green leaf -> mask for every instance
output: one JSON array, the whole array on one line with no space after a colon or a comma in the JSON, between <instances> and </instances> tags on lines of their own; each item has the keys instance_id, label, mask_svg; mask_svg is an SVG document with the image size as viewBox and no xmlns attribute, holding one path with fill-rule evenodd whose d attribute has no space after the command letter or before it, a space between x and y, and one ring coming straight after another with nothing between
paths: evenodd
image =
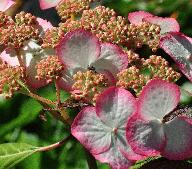
<instances>
[{"instance_id":1,"label":"green leaf","mask_svg":"<svg viewBox=\"0 0 192 169\"><path fill-rule=\"evenodd\" d=\"M38 94L44 97L53 101L57 100L56 99L56 93L55 86L53 85L48 85L48 86L41 88L38 90ZM70 93L67 92L61 89L60 92L61 101L63 102L67 100L70 96Z\"/></svg>"},{"instance_id":2,"label":"green leaf","mask_svg":"<svg viewBox=\"0 0 192 169\"><path fill-rule=\"evenodd\" d=\"M36 153L32 155L31 154L30 158L25 159L25 160L18 164L16 168L19 169L42 169L41 164L42 153ZM30 133L23 131L20 133L20 135L17 141L18 142L29 144L31 144L37 147L39 147L41 143L42 145L42 141L39 137L39 136L34 133ZM57 142L59 140L58 138ZM47 143L50 144L52 143Z\"/></svg>"},{"instance_id":3,"label":"green leaf","mask_svg":"<svg viewBox=\"0 0 192 169\"><path fill-rule=\"evenodd\" d=\"M22 104L20 109L20 113L18 117L9 122L5 124L0 126L0 137L1 137L14 129L18 127L22 127L30 123L36 119L39 114L39 113L42 109L42 107L36 100L32 99L26 99Z\"/></svg>"},{"instance_id":4,"label":"green leaf","mask_svg":"<svg viewBox=\"0 0 192 169\"><path fill-rule=\"evenodd\" d=\"M4 144L1 144L0 147L0 169L10 169L17 164L29 156L33 154L38 151L38 148L28 144L20 143L8 143Z\"/></svg>"}]
</instances>

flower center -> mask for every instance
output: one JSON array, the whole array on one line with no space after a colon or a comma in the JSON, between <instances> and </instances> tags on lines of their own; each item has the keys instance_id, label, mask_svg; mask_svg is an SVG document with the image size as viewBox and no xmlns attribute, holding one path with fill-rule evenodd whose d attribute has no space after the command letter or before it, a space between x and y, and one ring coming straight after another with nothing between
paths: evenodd
<instances>
[{"instance_id":1,"label":"flower center","mask_svg":"<svg viewBox=\"0 0 192 169\"><path fill-rule=\"evenodd\" d=\"M118 128L113 128L113 132L116 136L117 134Z\"/></svg>"}]
</instances>

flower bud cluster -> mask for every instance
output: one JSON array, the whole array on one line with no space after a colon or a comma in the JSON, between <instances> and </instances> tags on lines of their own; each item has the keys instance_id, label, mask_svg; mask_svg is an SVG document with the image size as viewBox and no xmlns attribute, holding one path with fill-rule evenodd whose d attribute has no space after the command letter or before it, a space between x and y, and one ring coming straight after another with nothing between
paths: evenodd
<instances>
[{"instance_id":1,"label":"flower bud cluster","mask_svg":"<svg viewBox=\"0 0 192 169\"><path fill-rule=\"evenodd\" d=\"M10 25L14 25L14 23L13 19L9 16L7 16L4 12L0 11L0 30L4 29L8 27ZM0 34L2 34L1 31L0 32Z\"/></svg>"},{"instance_id":2,"label":"flower bud cluster","mask_svg":"<svg viewBox=\"0 0 192 169\"><path fill-rule=\"evenodd\" d=\"M165 59L160 56L153 55L148 59L141 59L142 63L142 64L137 67L136 66L128 67L130 68L124 70L117 74L118 79L117 84L117 86L123 87L127 89L133 89L136 93L138 95L142 89L147 83L149 80L157 78L171 82L176 82L180 77L181 76L180 73L176 72L172 67L169 67L168 63Z\"/></svg>"},{"instance_id":3,"label":"flower bud cluster","mask_svg":"<svg viewBox=\"0 0 192 169\"><path fill-rule=\"evenodd\" d=\"M152 50L154 52L158 49L159 45L160 37L160 26L151 23L145 22L143 22L137 25L131 24L130 23L127 34L128 35L128 39L133 42L133 44L136 48L140 48L144 44L148 45Z\"/></svg>"},{"instance_id":4,"label":"flower bud cluster","mask_svg":"<svg viewBox=\"0 0 192 169\"><path fill-rule=\"evenodd\" d=\"M80 71L76 73L73 77L74 81L74 83L72 87L74 91L72 95L76 100L81 100L85 102L91 103L96 101L97 96L108 86L109 86L108 80L105 78L104 74L97 73L91 70L89 70L85 72L80 72Z\"/></svg>"},{"instance_id":5,"label":"flower bud cluster","mask_svg":"<svg viewBox=\"0 0 192 169\"><path fill-rule=\"evenodd\" d=\"M90 8L90 6L91 2L98 1L96 0L64 0L60 2L56 7L56 9L59 15L64 22L67 19L72 17L72 15L77 15L81 13L82 13L82 11Z\"/></svg>"},{"instance_id":6,"label":"flower bud cluster","mask_svg":"<svg viewBox=\"0 0 192 169\"><path fill-rule=\"evenodd\" d=\"M99 6L95 8L88 10L84 10L81 18L83 27L87 30L89 30L93 33L103 42L112 42L117 44L121 44L126 42L127 36L126 34L128 30L128 26L127 21L124 17L120 16L117 16L114 10L107 8L103 6Z\"/></svg>"},{"instance_id":7,"label":"flower bud cluster","mask_svg":"<svg viewBox=\"0 0 192 169\"><path fill-rule=\"evenodd\" d=\"M41 80L46 80L48 84L49 83L52 82L52 81L57 79L62 76L62 71L64 70L64 66L63 65L59 60L57 57L58 56L48 56L47 58L43 59L39 62L38 63L36 66L37 74L36 79Z\"/></svg>"},{"instance_id":8,"label":"flower bud cluster","mask_svg":"<svg viewBox=\"0 0 192 169\"><path fill-rule=\"evenodd\" d=\"M60 23L59 25L59 29L63 31L65 33L72 31L75 31L73 30L81 28L85 29L83 25L82 24L81 19L79 20L75 20L67 19L64 23Z\"/></svg>"},{"instance_id":9,"label":"flower bud cluster","mask_svg":"<svg viewBox=\"0 0 192 169\"><path fill-rule=\"evenodd\" d=\"M22 87L20 82L24 82L24 68L19 66L17 66L13 67L7 64L6 62L0 61L0 94L4 94L5 97L8 98L12 97L14 93L15 92L21 89Z\"/></svg>"},{"instance_id":10,"label":"flower bud cluster","mask_svg":"<svg viewBox=\"0 0 192 169\"><path fill-rule=\"evenodd\" d=\"M17 50L18 50L22 47L24 42L32 38L35 39L39 39L39 33L38 29L35 28L31 26L22 25L18 26L12 25L7 28L8 29L3 29L2 32L2 34L0 38L0 45L4 45L5 48L13 48Z\"/></svg>"},{"instance_id":11,"label":"flower bud cluster","mask_svg":"<svg viewBox=\"0 0 192 169\"><path fill-rule=\"evenodd\" d=\"M17 26L22 25L38 25L38 23L36 17L29 13L26 13L22 11L23 12L21 12L17 14L16 13L15 20L16 25L19 25Z\"/></svg>"},{"instance_id":12,"label":"flower bud cluster","mask_svg":"<svg viewBox=\"0 0 192 169\"><path fill-rule=\"evenodd\" d=\"M0 45L3 45L4 49L5 48L9 47L18 50L22 47L24 42L27 40L31 39L31 38L39 40L39 30L37 26L37 24L36 17L32 16L32 15L27 13L21 12L15 16L15 20L17 21L13 22L12 19L8 16L7 16L2 13L0 15L0 20L4 25L5 26L1 27L0 40Z\"/></svg>"},{"instance_id":13,"label":"flower bud cluster","mask_svg":"<svg viewBox=\"0 0 192 169\"><path fill-rule=\"evenodd\" d=\"M139 55L132 50L130 49L129 51L127 48L123 48L123 51L127 54L128 58L129 65L134 65L138 63L139 61L140 63L140 60Z\"/></svg>"},{"instance_id":14,"label":"flower bud cluster","mask_svg":"<svg viewBox=\"0 0 192 169\"><path fill-rule=\"evenodd\" d=\"M117 44L126 45L127 45L132 48L140 48L144 44L148 45L154 52L158 49L159 45L160 37L160 26L151 23L145 22L143 22L137 25L132 24L128 24L127 19L121 16L117 16L116 12L112 9L107 8L103 6L97 6L96 8L92 9L84 10L80 19L78 20L74 20L70 19L66 20L66 22L60 24L60 29L65 33L74 30L78 28L83 28L86 30L90 31L94 34L103 42L112 42Z\"/></svg>"},{"instance_id":15,"label":"flower bud cluster","mask_svg":"<svg viewBox=\"0 0 192 169\"><path fill-rule=\"evenodd\" d=\"M62 30L56 27L51 28L53 29L49 29L45 31L45 36L44 34L43 42L41 46L43 48L55 48L57 45L59 41L64 34Z\"/></svg>"},{"instance_id":16,"label":"flower bud cluster","mask_svg":"<svg viewBox=\"0 0 192 169\"><path fill-rule=\"evenodd\" d=\"M151 55L149 59L145 60L143 63L143 67L148 68L150 71L151 76L154 78L158 78L169 81L170 82L175 82L180 78L181 74L172 69L174 68L167 66L169 65L167 61L163 58L161 56Z\"/></svg>"},{"instance_id":17,"label":"flower bud cluster","mask_svg":"<svg viewBox=\"0 0 192 169\"><path fill-rule=\"evenodd\" d=\"M128 24L125 18L121 16L117 16L114 10L112 10L103 6L99 6L93 9L85 10L84 9L82 16L79 20L73 20L69 19L65 22L60 24L60 28L64 33L75 30L75 29L82 28L86 30L90 31L94 34L99 38L101 42L112 42L118 44L122 44L126 43L127 39Z\"/></svg>"},{"instance_id":18,"label":"flower bud cluster","mask_svg":"<svg viewBox=\"0 0 192 169\"><path fill-rule=\"evenodd\" d=\"M137 95L138 95L141 90L142 90L143 86L145 86L149 79L150 79L149 76L144 76L144 75L140 73L140 68L139 70L136 66L132 66L128 68L123 70L119 73L117 75L118 80L116 85L119 87L122 87L128 90L133 89Z\"/></svg>"}]
</instances>

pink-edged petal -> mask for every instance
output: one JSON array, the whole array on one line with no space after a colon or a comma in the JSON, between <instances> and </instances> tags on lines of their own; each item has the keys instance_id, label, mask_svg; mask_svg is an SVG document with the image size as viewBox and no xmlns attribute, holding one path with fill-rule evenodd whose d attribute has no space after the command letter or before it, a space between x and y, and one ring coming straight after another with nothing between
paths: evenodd
<instances>
[{"instance_id":1,"label":"pink-edged petal","mask_svg":"<svg viewBox=\"0 0 192 169\"><path fill-rule=\"evenodd\" d=\"M192 119L182 116L183 117L177 117L172 120L168 122L164 125L164 129L166 137L166 145L162 153L162 155L171 160L182 160L187 159L192 157Z\"/></svg>"},{"instance_id":2,"label":"pink-edged petal","mask_svg":"<svg viewBox=\"0 0 192 169\"><path fill-rule=\"evenodd\" d=\"M66 65L64 65L65 69L63 72L63 74L61 80L59 82L59 86L63 89L70 92L71 91L73 91L72 86L74 84L73 75L77 73L79 71L83 72L84 70L85 72L85 69L78 67L80 68L70 68Z\"/></svg>"},{"instance_id":3,"label":"pink-edged petal","mask_svg":"<svg viewBox=\"0 0 192 169\"><path fill-rule=\"evenodd\" d=\"M56 52L61 62L66 65L70 68L74 69L77 68L83 68L87 69L91 64L92 63L99 57L100 53L100 44L98 38L91 33L87 31L80 29L75 31L67 33L61 40L56 48Z\"/></svg>"},{"instance_id":4,"label":"pink-edged petal","mask_svg":"<svg viewBox=\"0 0 192 169\"><path fill-rule=\"evenodd\" d=\"M167 34L167 36L162 38L160 42L160 47L168 54L172 57L177 64L180 69L187 78L191 81L192 81L192 38L190 38L184 35L184 34L179 33L175 32L177 33L171 33Z\"/></svg>"},{"instance_id":5,"label":"pink-edged petal","mask_svg":"<svg viewBox=\"0 0 192 169\"><path fill-rule=\"evenodd\" d=\"M70 83L68 82L70 81L73 82L72 81L71 77L70 79L69 78L67 82L66 79L67 78L65 73L64 77L62 77L58 80L58 84L60 88L66 91L72 91L72 83Z\"/></svg>"},{"instance_id":6,"label":"pink-edged petal","mask_svg":"<svg viewBox=\"0 0 192 169\"><path fill-rule=\"evenodd\" d=\"M42 49L41 46L38 45L35 40L30 40L25 42L23 47L21 51L20 52L24 60L24 63L26 67L27 75L28 76L27 79L28 84L33 88L39 88L46 85L47 84L45 80L36 80L35 78L36 74L36 70L35 67L38 62L42 59L48 56L54 55L54 50L52 49Z\"/></svg>"},{"instance_id":7,"label":"pink-edged petal","mask_svg":"<svg viewBox=\"0 0 192 169\"><path fill-rule=\"evenodd\" d=\"M28 61L27 65L28 64L26 68L27 80L27 82L30 86L31 87L35 89L42 87L46 85L47 85L47 84L46 80L38 80L34 77L38 74L36 74L36 70L35 67L37 63L42 59L38 58L40 59L31 58L30 59L28 55L27 61L28 59L27 63Z\"/></svg>"},{"instance_id":8,"label":"pink-edged petal","mask_svg":"<svg viewBox=\"0 0 192 169\"><path fill-rule=\"evenodd\" d=\"M156 156L160 155L160 153L165 143L165 137L163 129L163 127L160 121L156 120L154 120L148 121L141 117L142 116L137 113L134 113L128 121L126 131L126 135L128 142L131 146L134 152L145 156Z\"/></svg>"},{"instance_id":9,"label":"pink-edged petal","mask_svg":"<svg viewBox=\"0 0 192 169\"><path fill-rule=\"evenodd\" d=\"M126 126L126 122L131 113L132 113L135 111L136 107L136 100L130 92L124 89L115 87L111 87L107 89L101 94L100 95L96 101L96 113L105 124L113 128L125 128Z\"/></svg>"},{"instance_id":10,"label":"pink-edged petal","mask_svg":"<svg viewBox=\"0 0 192 169\"><path fill-rule=\"evenodd\" d=\"M123 52L121 48L116 45L108 43L104 43L102 44L101 45L101 51L100 55L98 59L95 63L92 64L93 67L95 67L96 71L108 70L110 72L116 77L116 74L120 71L127 68L128 64L128 59L127 55Z\"/></svg>"},{"instance_id":11,"label":"pink-edged petal","mask_svg":"<svg viewBox=\"0 0 192 169\"><path fill-rule=\"evenodd\" d=\"M164 34L170 32L178 32L180 31L180 27L179 24L176 19L172 18L164 18L156 16L149 16L151 17L147 17L143 18L143 21L153 23L151 24L156 24L160 26L161 30L161 32L159 33Z\"/></svg>"},{"instance_id":12,"label":"pink-edged petal","mask_svg":"<svg viewBox=\"0 0 192 169\"><path fill-rule=\"evenodd\" d=\"M57 6L57 3L58 5L61 0L39 0L40 8L43 10Z\"/></svg>"},{"instance_id":13,"label":"pink-edged petal","mask_svg":"<svg viewBox=\"0 0 192 169\"><path fill-rule=\"evenodd\" d=\"M162 120L162 119L166 114L170 112L176 107L179 102L180 98L180 91L179 87L175 84L167 82L167 81L155 79L156 80L152 80L145 86L140 95L138 105L138 109L137 111L143 116L150 120L151 119L157 119Z\"/></svg>"},{"instance_id":14,"label":"pink-edged petal","mask_svg":"<svg viewBox=\"0 0 192 169\"><path fill-rule=\"evenodd\" d=\"M15 2L11 0L0 0L0 11L5 11L9 8L14 4L15 4Z\"/></svg>"},{"instance_id":15,"label":"pink-edged petal","mask_svg":"<svg viewBox=\"0 0 192 169\"><path fill-rule=\"evenodd\" d=\"M48 21L38 17L37 20L39 24L39 25L41 28L41 32L43 33L47 30L53 28L52 24Z\"/></svg>"},{"instance_id":16,"label":"pink-edged petal","mask_svg":"<svg viewBox=\"0 0 192 169\"><path fill-rule=\"evenodd\" d=\"M134 162L125 158L122 154L118 149L116 145L115 146L115 141L113 140L111 144L111 147L106 151L102 153L95 155L93 154L95 158L101 162L106 163L108 163L111 167L113 169L127 169L134 164Z\"/></svg>"},{"instance_id":17,"label":"pink-edged petal","mask_svg":"<svg viewBox=\"0 0 192 169\"><path fill-rule=\"evenodd\" d=\"M149 17L154 15L151 14L151 13L143 11L135 11L137 12L132 12L128 14L128 19L131 24L136 24L136 25L142 22L143 18Z\"/></svg>"},{"instance_id":18,"label":"pink-edged petal","mask_svg":"<svg viewBox=\"0 0 192 169\"><path fill-rule=\"evenodd\" d=\"M71 131L74 137L76 137L80 142L83 145L92 153L95 154L102 153L109 149L109 148L111 144L111 128L110 128L103 124L103 123L96 114L96 112L95 107L86 107L77 115L71 127Z\"/></svg>"},{"instance_id":19,"label":"pink-edged petal","mask_svg":"<svg viewBox=\"0 0 192 169\"><path fill-rule=\"evenodd\" d=\"M5 50L0 54L0 58L4 61L8 63L9 65L14 66L18 66L19 64L18 57L17 59L16 52L13 50Z\"/></svg>"}]
</instances>

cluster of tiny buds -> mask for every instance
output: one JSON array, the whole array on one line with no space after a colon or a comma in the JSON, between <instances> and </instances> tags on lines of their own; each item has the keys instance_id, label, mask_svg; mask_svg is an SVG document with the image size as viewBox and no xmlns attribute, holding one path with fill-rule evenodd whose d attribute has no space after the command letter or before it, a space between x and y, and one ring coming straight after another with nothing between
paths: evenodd
<instances>
[{"instance_id":1,"label":"cluster of tiny buds","mask_svg":"<svg viewBox=\"0 0 192 169\"><path fill-rule=\"evenodd\" d=\"M22 25L18 26L17 26L11 25L13 26L9 26L7 29L3 29L1 33L3 34L0 37L0 45L4 45L5 49L7 47L16 49L20 49L23 45L24 42L29 39L33 38L38 40L39 38L39 30L31 26Z\"/></svg>"},{"instance_id":2,"label":"cluster of tiny buds","mask_svg":"<svg viewBox=\"0 0 192 169\"><path fill-rule=\"evenodd\" d=\"M149 79L149 77L147 76L143 76L145 75L141 74L139 69L135 66L132 66L128 68L123 70L119 73L117 75L118 80L116 84L118 87L122 87L128 90L133 89L138 96L141 90L142 90L143 86L145 86L147 82Z\"/></svg>"},{"instance_id":3,"label":"cluster of tiny buds","mask_svg":"<svg viewBox=\"0 0 192 169\"><path fill-rule=\"evenodd\" d=\"M23 87L20 85L23 81L24 83L24 75L25 77L24 71L25 71L23 67L17 66L13 67L7 64L6 62L0 61L0 94L4 94L5 97L8 98L12 97L14 93L15 92L21 89Z\"/></svg>"},{"instance_id":4,"label":"cluster of tiny buds","mask_svg":"<svg viewBox=\"0 0 192 169\"><path fill-rule=\"evenodd\" d=\"M81 101L89 103L93 103L95 102L98 95L108 86L109 86L108 80L106 79L104 74L101 74L91 70L87 70L86 72L78 72L73 76L74 82L73 86L72 87L74 91L72 95L73 98L77 100L81 100Z\"/></svg>"},{"instance_id":5,"label":"cluster of tiny buds","mask_svg":"<svg viewBox=\"0 0 192 169\"><path fill-rule=\"evenodd\" d=\"M171 82L176 82L180 77L181 76L180 73L176 72L172 67L169 67L168 63L165 59L160 56L153 55L148 59L142 59L142 64L138 66L140 67L132 66L127 69L123 70L119 73L117 75L118 80L117 82L117 86L123 87L127 89L133 89L137 95L139 95L142 88L146 85L149 80L154 79L160 79L165 80Z\"/></svg>"},{"instance_id":6,"label":"cluster of tiny buds","mask_svg":"<svg viewBox=\"0 0 192 169\"><path fill-rule=\"evenodd\" d=\"M56 44L62 35L68 32L72 31L76 29L82 28L91 32L99 38L101 42L107 42L114 43L119 45L128 46L130 50L130 48L139 48L145 44L149 46L154 53L159 47L160 35L160 26L145 22L140 23L142 24L136 25L132 24L128 24L127 19L121 16L117 16L116 12L112 9L107 8L103 6L98 6L92 9L83 10L82 15L78 20L71 19L65 19L65 21L60 24L58 29L54 28L53 30L49 30L45 36L45 47L48 43L51 44ZM48 40L52 38L51 42ZM65 4L65 1L61 2ZM65 12L64 8L62 11ZM137 57L132 55L130 56ZM133 59L131 58L130 62ZM58 36L55 35L58 34Z\"/></svg>"},{"instance_id":7,"label":"cluster of tiny buds","mask_svg":"<svg viewBox=\"0 0 192 169\"><path fill-rule=\"evenodd\" d=\"M143 44L145 44L149 46L152 50L154 52L159 48L160 34L160 26L146 22L143 22L137 25L133 24L130 24L128 29L127 36L128 34L128 39L133 42L135 47L138 48L142 47Z\"/></svg>"},{"instance_id":8,"label":"cluster of tiny buds","mask_svg":"<svg viewBox=\"0 0 192 169\"><path fill-rule=\"evenodd\" d=\"M120 16L117 16L114 10L107 8L103 6L99 6L93 9L85 10L84 9L81 20L83 27L87 30L89 30L94 34L103 42L112 42L118 44L123 44L127 40L127 36L126 34L128 30L128 25L127 21L124 17Z\"/></svg>"},{"instance_id":9,"label":"cluster of tiny buds","mask_svg":"<svg viewBox=\"0 0 192 169\"><path fill-rule=\"evenodd\" d=\"M13 19L9 16L7 16L4 12L0 11L0 30L4 29L11 25L14 25L14 23Z\"/></svg>"},{"instance_id":10,"label":"cluster of tiny buds","mask_svg":"<svg viewBox=\"0 0 192 169\"><path fill-rule=\"evenodd\" d=\"M36 17L29 13L26 13L22 11L23 12L21 12L17 14L16 13L15 20L16 24L19 25L24 25L22 24L29 25L37 25L38 24L37 19Z\"/></svg>"},{"instance_id":11,"label":"cluster of tiny buds","mask_svg":"<svg viewBox=\"0 0 192 169\"><path fill-rule=\"evenodd\" d=\"M57 80L60 76L61 78L62 73L64 69L64 66L63 65L59 60L57 56L48 56L48 57L43 59L39 62L38 63L36 66L37 73L36 78L38 80L46 80L48 84L49 83L53 81L53 80Z\"/></svg>"},{"instance_id":12,"label":"cluster of tiny buds","mask_svg":"<svg viewBox=\"0 0 192 169\"><path fill-rule=\"evenodd\" d=\"M60 2L56 7L56 9L59 15L63 21L64 21L69 18L70 18L74 15L75 16L81 13L82 11L90 8L90 4L95 1L97 0L64 0Z\"/></svg>"},{"instance_id":13,"label":"cluster of tiny buds","mask_svg":"<svg viewBox=\"0 0 192 169\"><path fill-rule=\"evenodd\" d=\"M59 28L62 32L66 33L72 31L76 30L74 29L84 28L85 29L83 25L82 24L81 19L77 20L74 20L68 19L64 22L59 24Z\"/></svg>"},{"instance_id":14,"label":"cluster of tiny buds","mask_svg":"<svg viewBox=\"0 0 192 169\"><path fill-rule=\"evenodd\" d=\"M116 16L116 15L115 11L110 9L103 6L99 6L93 9L85 10L84 9L82 16L79 20L66 19L66 21L62 23L59 24L59 28L54 28L50 30L46 31L43 42L43 47L51 47L49 46L55 47L62 35L68 32L73 31L77 29L82 28L91 32L97 36L100 40L102 42L112 42L118 44L122 44L126 43L127 39L128 24L127 23L126 19L121 16Z\"/></svg>"},{"instance_id":15,"label":"cluster of tiny buds","mask_svg":"<svg viewBox=\"0 0 192 169\"><path fill-rule=\"evenodd\" d=\"M60 28L54 27L51 29L46 30L45 34L44 35L43 42L41 46L43 48L54 48L56 47L58 43L61 38L61 36L62 38L64 34L63 32Z\"/></svg>"},{"instance_id":16,"label":"cluster of tiny buds","mask_svg":"<svg viewBox=\"0 0 192 169\"><path fill-rule=\"evenodd\" d=\"M161 56L151 55L149 59L143 60L143 67L148 68L150 71L151 76L154 78L158 78L169 81L170 82L175 82L181 77L180 73L176 72L172 67L169 67L169 63L163 58Z\"/></svg>"},{"instance_id":17,"label":"cluster of tiny buds","mask_svg":"<svg viewBox=\"0 0 192 169\"><path fill-rule=\"evenodd\" d=\"M127 48L123 48L123 51L127 54L128 58L129 65L132 65L133 63L133 65L138 63L139 61L140 63L140 59L139 54L136 53L132 50L130 49L129 51Z\"/></svg>"},{"instance_id":18,"label":"cluster of tiny buds","mask_svg":"<svg viewBox=\"0 0 192 169\"><path fill-rule=\"evenodd\" d=\"M22 12L21 12L15 16L15 22L8 16L1 12L0 15L0 21L3 23L0 23L0 25L3 24L3 27L0 27L1 34L0 35L0 45L4 47L5 48L9 47L18 50L22 47L24 42L32 38L37 40L41 39L39 37L39 29L37 28L37 24L36 17L35 17L28 13Z\"/></svg>"}]
</instances>

